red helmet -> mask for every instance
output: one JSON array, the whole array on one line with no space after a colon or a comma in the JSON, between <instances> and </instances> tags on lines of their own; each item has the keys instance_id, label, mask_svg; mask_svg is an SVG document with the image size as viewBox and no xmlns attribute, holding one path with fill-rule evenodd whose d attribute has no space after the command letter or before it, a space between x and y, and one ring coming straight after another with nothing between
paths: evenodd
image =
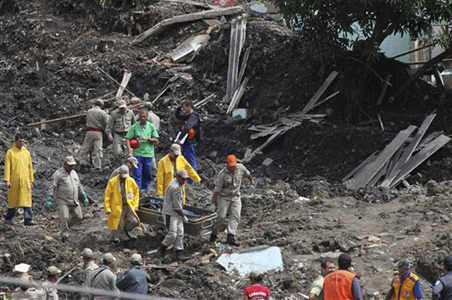
<instances>
[{"instance_id":1,"label":"red helmet","mask_svg":"<svg viewBox=\"0 0 452 300\"><path fill-rule=\"evenodd\" d=\"M139 146L139 141L136 139L131 139L129 140L131 148L134 149L138 148Z\"/></svg>"},{"instance_id":2,"label":"red helmet","mask_svg":"<svg viewBox=\"0 0 452 300\"><path fill-rule=\"evenodd\" d=\"M192 137L193 139L195 135L195 131L192 127L188 132L188 138L192 139Z\"/></svg>"}]
</instances>

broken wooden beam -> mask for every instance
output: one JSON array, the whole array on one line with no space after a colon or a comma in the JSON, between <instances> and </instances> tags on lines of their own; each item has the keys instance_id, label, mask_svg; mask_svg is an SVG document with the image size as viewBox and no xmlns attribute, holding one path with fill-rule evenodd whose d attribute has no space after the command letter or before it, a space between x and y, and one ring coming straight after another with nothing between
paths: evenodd
<instances>
[{"instance_id":1,"label":"broken wooden beam","mask_svg":"<svg viewBox=\"0 0 452 300\"><path fill-rule=\"evenodd\" d=\"M132 72L125 71L122 81L118 90L115 97L118 100L120 100L125 89L128 83L129 82L132 75Z\"/></svg>"},{"instance_id":2,"label":"broken wooden beam","mask_svg":"<svg viewBox=\"0 0 452 300\"><path fill-rule=\"evenodd\" d=\"M162 21L158 23L149 29L145 31L136 37L132 42L133 45L139 44L148 38L158 33L167 27L175 24L182 23L191 22L199 20L213 18L223 16L240 14L246 11L242 6L232 6L234 7L215 9L189 14L179 15Z\"/></svg>"},{"instance_id":3,"label":"broken wooden beam","mask_svg":"<svg viewBox=\"0 0 452 300\"><path fill-rule=\"evenodd\" d=\"M216 94L214 93L210 95L202 100L201 100L198 102L196 102L193 104L195 109L197 109L203 106L207 103L211 101L215 98Z\"/></svg>"},{"instance_id":4,"label":"broken wooden beam","mask_svg":"<svg viewBox=\"0 0 452 300\"><path fill-rule=\"evenodd\" d=\"M83 117L86 116L86 113L82 113L84 114L79 114L70 116L62 117L54 119L37 122L28 124L27 126L34 126L38 125L51 123L61 121L67 120L75 118Z\"/></svg>"},{"instance_id":5,"label":"broken wooden beam","mask_svg":"<svg viewBox=\"0 0 452 300\"><path fill-rule=\"evenodd\" d=\"M379 151L376 151L368 157L359 165L349 173L342 179L342 183L346 181L363 169L364 166L371 163L375 160L379 153Z\"/></svg>"},{"instance_id":6,"label":"broken wooden beam","mask_svg":"<svg viewBox=\"0 0 452 300\"><path fill-rule=\"evenodd\" d=\"M323 94L328 88L338 75L339 73L335 71L333 71L327 78L321 86L310 100L306 105L302 111L303 114L305 114L311 110Z\"/></svg>"},{"instance_id":7,"label":"broken wooden beam","mask_svg":"<svg viewBox=\"0 0 452 300\"><path fill-rule=\"evenodd\" d=\"M178 3L182 4L186 4L194 6L199 7L206 9L209 9L216 8L216 6L212 6L204 3L188 0L162 0L160 1L167 2Z\"/></svg>"},{"instance_id":8,"label":"broken wooden beam","mask_svg":"<svg viewBox=\"0 0 452 300\"><path fill-rule=\"evenodd\" d=\"M240 87L236 90L228 108L226 113L228 114L232 112L238 105L245 91L247 83L248 83L249 79L250 78L246 77L245 78Z\"/></svg>"},{"instance_id":9,"label":"broken wooden beam","mask_svg":"<svg viewBox=\"0 0 452 300\"><path fill-rule=\"evenodd\" d=\"M107 76L110 79L118 85L120 86L122 85L111 76L109 74L99 67L97 67L97 69ZM128 93L134 97L138 98L138 97L125 87L124 86L124 90L128 92Z\"/></svg>"}]
</instances>

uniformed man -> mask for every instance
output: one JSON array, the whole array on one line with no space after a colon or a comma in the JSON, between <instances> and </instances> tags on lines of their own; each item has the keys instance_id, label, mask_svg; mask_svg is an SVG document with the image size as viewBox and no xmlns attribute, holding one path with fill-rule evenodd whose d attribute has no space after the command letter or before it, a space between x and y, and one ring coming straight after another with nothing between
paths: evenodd
<instances>
[{"instance_id":1,"label":"uniformed man","mask_svg":"<svg viewBox=\"0 0 452 300\"><path fill-rule=\"evenodd\" d=\"M452 299L452 256L448 256L444 258L443 262L443 266L445 270L447 273L439 278L436 282L433 288L433 293L432 300L447 300Z\"/></svg>"},{"instance_id":2,"label":"uniformed man","mask_svg":"<svg viewBox=\"0 0 452 300\"><path fill-rule=\"evenodd\" d=\"M119 158L121 159L124 155L124 151L126 148L125 140L125 136L130 128L136 121L135 117L132 110L127 109L126 101L120 99L118 109L114 110L111 114L110 120L106 132L111 143L113 141L113 150L115 157Z\"/></svg>"},{"instance_id":3,"label":"uniformed man","mask_svg":"<svg viewBox=\"0 0 452 300\"><path fill-rule=\"evenodd\" d=\"M116 286L120 291L144 295L148 294L148 289L147 278L146 274L142 267L143 261L141 255L135 252L130 258L131 268L125 272L117 274Z\"/></svg>"},{"instance_id":4,"label":"uniformed man","mask_svg":"<svg viewBox=\"0 0 452 300\"><path fill-rule=\"evenodd\" d=\"M130 240L131 238L128 232L140 225L140 221L136 213L139 203L139 189L134 179L129 176L129 168L124 165L120 167L118 175L109 180L105 194L105 211L108 216L108 228L112 230L111 241L115 242L117 237L121 241L126 242Z\"/></svg>"},{"instance_id":5,"label":"uniformed man","mask_svg":"<svg viewBox=\"0 0 452 300\"><path fill-rule=\"evenodd\" d=\"M129 169L129 175L133 170L138 168L138 162L136 158L134 157L128 157L128 158L124 165L126 165ZM119 167L115 169L110 176L109 180L110 179L111 179L120 173L119 172L120 167Z\"/></svg>"},{"instance_id":6,"label":"uniformed man","mask_svg":"<svg viewBox=\"0 0 452 300\"><path fill-rule=\"evenodd\" d=\"M62 273L61 272L58 268L54 266L51 266L47 268L47 278L44 282L42 286L46 293L46 297L45 300L57 300L59 299L57 291L55 285L57 281L57 276Z\"/></svg>"},{"instance_id":7,"label":"uniformed man","mask_svg":"<svg viewBox=\"0 0 452 300\"><path fill-rule=\"evenodd\" d=\"M89 204L89 202L80 181L78 175L74 169L76 165L76 160L71 156L67 156L64 161L64 165L53 174L52 178L52 182L48 190L47 196L45 204L45 208L49 210L53 204L53 199L56 198L56 203L58 207L61 226L61 233L64 237L68 235L69 227L81 222L83 218L82 210L79 201L79 196L83 201L86 208Z\"/></svg>"},{"instance_id":8,"label":"uniformed man","mask_svg":"<svg viewBox=\"0 0 452 300\"><path fill-rule=\"evenodd\" d=\"M119 291L116 286L116 275L113 271L116 258L110 253L105 253L102 258L102 266L93 271L91 275L91 282L90 286L93 288L102 289L115 292L119 295ZM112 300L117 299L117 297L99 296L94 296L91 300Z\"/></svg>"},{"instance_id":9,"label":"uniformed man","mask_svg":"<svg viewBox=\"0 0 452 300\"><path fill-rule=\"evenodd\" d=\"M108 122L108 116L103 109L104 101L98 98L95 103L94 107L90 109L87 113L86 118L86 124L87 132L83 143L82 160L82 165L89 165L89 154L92 148L94 148L93 153L93 163L96 170L100 170L101 168L103 145L103 131L107 128Z\"/></svg>"},{"instance_id":10,"label":"uniformed man","mask_svg":"<svg viewBox=\"0 0 452 300\"><path fill-rule=\"evenodd\" d=\"M94 255L93 251L89 248L84 248L81 254L83 259L84 266L83 264L84 271L83 274L83 287L89 287L90 285L90 281L92 272L99 267L95 262L94 259Z\"/></svg>"},{"instance_id":11,"label":"uniformed man","mask_svg":"<svg viewBox=\"0 0 452 300\"><path fill-rule=\"evenodd\" d=\"M153 105L152 104L151 102L145 102L143 105L144 108L147 109L148 113L148 119L156 128L158 132L160 128L160 117L155 114L152 110Z\"/></svg>"},{"instance_id":12,"label":"uniformed man","mask_svg":"<svg viewBox=\"0 0 452 300\"><path fill-rule=\"evenodd\" d=\"M410 271L410 263L406 260L402 260L397 263L397 271L395 271L393 275L393 279L391 283L391 287L385 298L386 300L395 299L419 299L423 298L422 290L420 285L420 281L419 277Z\"/></svg>"},{"instance_id":13,"label":"uniformed man","mask_svg":"<svg viewBox=\"0 0 452 300\"><path fill-rule=\"evenodd\" d=\"M241 246L236 239L236 231L240 221L241 208L240 190L243 178L245 175L252 184L252 176L245 166L237 163L237 158L233 155L229 155L227 158L227 166L220 171L215 182L215 187L211 202L218 207L218 212L217 223L210 237L210 242L214 243L216 240L218 232L222 231L224 227L224 221L229 211L230 217L227 227L227 238L226 243L235 246Z\"/></svg>"},{"instance_id":14,"label":"uniformed man","mask_svg":"<svg viewBox=\"0 0 452 300\"><path fill-rule=\"evenodd\" d=\"M167 228L168 232L160 247L158 248L157 257L163 261L166 248L173 244L175 251L175 261L187 261L189 258L183 256L184 242L183 244L184 232L184 223L188 223L188 219L185 215L183 209L183 197L185 190L185 182L189 177L187 172L185 169L177 170L176 177L171 182L168 187L165 194L163 208L162 212L166 228Z\"/></svg>"},{"instance_id":15,"label":"uniformed man","mask_svg":"<svg viewBox=\"0 0 452 300\"><path fill-rule=\"evenodd\" d=\"M42 289L34 287L33 284L32 277L26 273L25 273L21 275L20 280L19 287L15 289L14 293L13 294L13 300L45 300L46 294L46 292Z\"/></svg>"},{"instance_id":16,"label":"uniformed man","mask_svg":"<svg viewBox=\"0 0 452 300\"><path fill-rule=\"evenodd\" d=\"M324 278L330 273L335 271L335 264L333 260L329 258L321 258L320 261L320 273L318 276L311 285L311 289L309 295L309 300L323 300L324 298L323 294Z\"/></svg>"}]
</instances>

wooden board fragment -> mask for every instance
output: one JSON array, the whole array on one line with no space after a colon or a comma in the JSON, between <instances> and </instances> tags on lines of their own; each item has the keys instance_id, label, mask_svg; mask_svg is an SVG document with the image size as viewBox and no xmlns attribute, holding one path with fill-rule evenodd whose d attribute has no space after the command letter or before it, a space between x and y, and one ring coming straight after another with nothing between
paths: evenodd
<instances>
[{"instance_id":1,"label":"wooden board fragment","mask_svg":"<svg viewBox=\"0 0 452 300\"><path fill-rule=\"evenodd\" d=\"M128 83L129 82L132 75L132 72L130 72L126 71L123 76L122 83L121 81L120 87L119 87L115 97L118 100L120 100L125 89Z\"/></svg>"},{"instance_id":2,"label":"wooden board fragment","mask_svg":"<svg viewBox=\"0 0 452 300\"><path fill-rule=\"evenodd\" d=\"M379 151L376 151L368 157L363 161L362 161L360 165L359 165L349 173L342 179L342 183L346 181L356 174L358 174L359 170L360 172L364 166L371 163L375 160L379 153Z\"/></svg>"},{"instance_id":3,"label":"wooden board fragment","mask_svg":"<svg viewBox=\"0 0 452 300\"><path fill-rule=\"evenodd\" d=\"M320 98L327 89L338 75L339 74L337 71L333 71L327 78L321 86L310 100L306 105L302 111L303 114L305 114L311 110L315 104Z\"/></svg>"}]
</instances>

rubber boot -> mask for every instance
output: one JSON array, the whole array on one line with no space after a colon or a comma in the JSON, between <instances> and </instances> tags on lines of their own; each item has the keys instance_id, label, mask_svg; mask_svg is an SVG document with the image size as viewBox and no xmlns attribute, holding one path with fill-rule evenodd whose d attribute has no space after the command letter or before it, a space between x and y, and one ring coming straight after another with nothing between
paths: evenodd
<instances>
[{"instance_id":1,"label":"rubber boot","mask_svg":"<svg viewBox=\"0 0 452 300\"><path fill-rule=\"evenodd\" d=\"M183 256L183 250L176 250L175 253L175 261L182 262L184 262L190 260L190 258L188 257Z\"/></svg>"},{"instance_id":2,"label":"rubber boot","mask_svg":"<svg viewBox=\"0 0 452 300\"><path fill-rule=\"evenodd\" d=\"M240 244L236 239L234 235L230 234L228 234L227 238L226 243L229 244L233 246L238 246L236 247L240 246Z\"/></svg>"},{"instance_id":3,"label":"rubber boot","mask_svg":"<svg viewBox=\"0 0 452 300\"><path fill-rule=\"evenodd\" d=\"M167 247L162 244L158 249L157 252L157 257L158 259L163 261L165 254L166 249Z\"/></svg>"},{"instance_id":4,"label":"rubber boot","mask_svg":"<svg viewBox=\"0 0 452 300\"><path fill-rule=\"evenodd\" d=\"M210 236L209 242L211 243L215 243L217 238L217 235L212 232Z\"/></svg>"}]
</instances>

